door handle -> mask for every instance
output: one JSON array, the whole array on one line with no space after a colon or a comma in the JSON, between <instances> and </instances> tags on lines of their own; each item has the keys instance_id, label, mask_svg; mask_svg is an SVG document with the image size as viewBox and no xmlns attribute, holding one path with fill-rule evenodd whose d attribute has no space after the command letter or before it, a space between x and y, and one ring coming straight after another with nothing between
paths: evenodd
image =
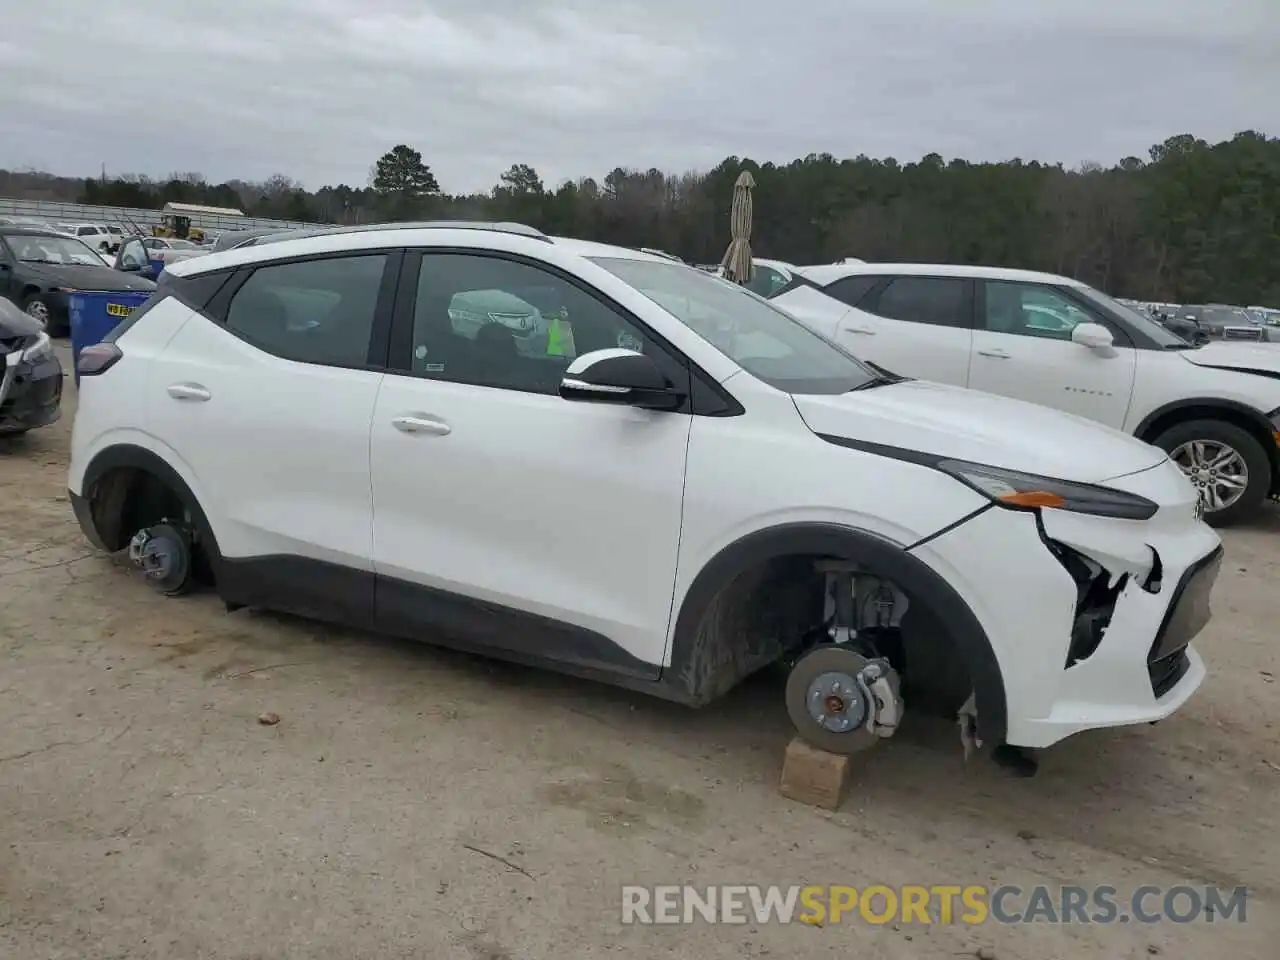
<instances>
[{"instance_id":1,"label":"door handle","mask_svg":"<svg viewBox=\"0 0 1280 960\"><path fill-rule=\"evenodd\" d=\"M451 433L451 427L442 421L431 417L406 415L393 418L391 422L396 429L402 432L412 434L424 434L438 436L445 436Z\"/></svg>"},{"instance_id":2,"label":"door handle","mask_svg":"<svg viewBox=\"0 0 1280 960\"><path fill-rule=\"evenodd\" d=\"M173 399L198 401L201 402L208 401L211 397L211 392L199 384L185 383L170 384L166 391Z\"/></svg>"},{"instance_id":3,"label":"door handle","mask_svg":"<svg viewBox=\"0 0 1280 960\"><path fill-rule=\"evenodd\" d=\"M979 350L978 352L980 355L992 358L1005 359L1009 359L1011 355L1002 349L990 349L988 350Z\"/></svg>"},{"instance_id":4,"label":"door handle","mask_svg":"<svg viewBox=\"0 0 1280 960\"><path fill-rule=\"evenodd\" d=\"M846 326L842 328L844 332L866 335L875 335L876 331L873 329L868 327L854 326Z\"/></svg>"}]
</instances>

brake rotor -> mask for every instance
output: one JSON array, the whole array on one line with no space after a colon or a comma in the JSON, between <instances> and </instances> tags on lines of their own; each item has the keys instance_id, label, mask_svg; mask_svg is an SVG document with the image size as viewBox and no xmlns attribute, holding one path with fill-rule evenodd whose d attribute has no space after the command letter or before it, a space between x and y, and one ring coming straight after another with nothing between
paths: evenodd
<instances>
[{"instance_id":1,"label":"brake rotor","mask_svg":"<svg viewBox=\"0 0 1280 960\"><path fill-rule=\"evenodd\" d=\"M867 749L880 739L867 728L868 715L874 707L854 678L871 662L868 658L846 646L829 644L817 647L802 656L793 667L787 679L785 698L788 713L800 737L812 745L828 752L847 755Z\"/></svg>"}]
</instances>

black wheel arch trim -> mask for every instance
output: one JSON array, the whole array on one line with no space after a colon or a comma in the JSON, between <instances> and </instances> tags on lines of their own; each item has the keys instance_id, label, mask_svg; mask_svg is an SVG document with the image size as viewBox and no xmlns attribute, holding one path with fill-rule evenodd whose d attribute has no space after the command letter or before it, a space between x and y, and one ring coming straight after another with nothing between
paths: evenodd
<instances>
[{"instance_id":1,"label":"black wheel arch trim","mask_svg":"<svg viewBox=\"0 0 1280 960\"><path fill-rule=\"evenodd\" d=\"M1133 432L1136 437L1142 438L1154 423L1168 415L1183 409L1204 408L1225 410L1245 416L1259 428L1269 434L1274 434L1275 428L1264 413L1247 404L1225 398L1213 397L1182 398L1165 404L1148 413ZM1274 448L1271 452L1273 462L1276 458Z\"/></svg>"},{"instance_id":2,"label":"black wheel arch trim","mask_svg":"<svg viewBox=\"0 0 1280 960\"><path fill-rule=\"evenodd\" d=\"M91 492L98 482L112 470L124 468L135 469L149 473L164 483L181 499L189 511L202 545L216 576L221 573L222 557L216 538L201 505L179 473L159 455L153 451L135 444L122 443L107 447L97 453L86 467L81 486L80 500L89 501ZM85 529L86 535L103 549L112 549L104 543L95 525L93 530ZM83 528L86 520L93 526L95 520L88 511L82 518L77 510Z\"/></svg>"},{"instance_id":3,"label":"black wheel arch trim","mask_svg":"<svg viewBox=\"0 0 1280 960\"><path fill-rule=\"evenodd\" d=\"M665 681L672 684L686 684L696 658L699 632L703 617L717 594L744 573L768 561L793 556L822 556L861 561L900 586L906 593L931 608L948 628L966 663L975 694L980 736L994 745L1004 742L1007 726L1007 705L1002 674L988 635L967 603L942 576L901 544L863 529L828 523L801 522L781 525L750 533L721 549L697 574L681 602L674 629L671 662L664 670ZM683 697L696 702L701 699L698 689L681 690Z\"/></svg>"}]
</instances>

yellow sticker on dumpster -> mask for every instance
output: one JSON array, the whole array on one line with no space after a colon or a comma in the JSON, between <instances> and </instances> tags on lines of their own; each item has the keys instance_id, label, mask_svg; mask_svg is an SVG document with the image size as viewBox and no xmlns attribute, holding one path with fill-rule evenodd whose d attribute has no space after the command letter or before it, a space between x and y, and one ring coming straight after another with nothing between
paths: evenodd
<instances>
[{"instance_id":1,"label":"yellow sticker on dumpster","mask_svg":"<svg viewBox=\"0 0 1280 960\"><path fill-rule=\"evenodd\" d=\"M108 303L105 308L107 314L111 316L122 317L127 317L135 308L121 304Z\"/></svg>"}]
</instances>

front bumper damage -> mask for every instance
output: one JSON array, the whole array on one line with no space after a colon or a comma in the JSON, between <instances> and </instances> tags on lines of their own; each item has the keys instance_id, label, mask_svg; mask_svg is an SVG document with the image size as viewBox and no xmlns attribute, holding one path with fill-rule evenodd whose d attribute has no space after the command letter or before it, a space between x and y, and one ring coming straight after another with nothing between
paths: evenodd
<instances>
[{"instance_id":1,"label":"front bumper damage","mask_svg":"<svg viewBox=\"0 0 1280 960\"><path fill-rule=\"evenodd\" d=\"M1149 521L1126 521L1053 510L1032 513L993 508L913 551L957 584L985 628L1001 671L1007 710L1006 743L1024 747L1045 747L1082 730L1153 722L1171 715L1189 699L1204 679L1206 667L1190 643L1208 621L1208 600L1223 552L1216 533L1194 517L1195 493L1171 461L1156 467L1107 482L1108 486L1146 496L1161 506Z\"/></svg>"},{"instance_id":2,"label":"front bumper damage","mask_svg":"<svg viewBox=\"0 0 1280 960\"><path fill-rule=\"evenodd\" d=\"M0 353L0 435L19 433L56 422L60 416L60 403L63 386L63 371L57 357L50 353L36 360L25 359L19 351L6 354Z\"/></svg>"}]
</instances>

